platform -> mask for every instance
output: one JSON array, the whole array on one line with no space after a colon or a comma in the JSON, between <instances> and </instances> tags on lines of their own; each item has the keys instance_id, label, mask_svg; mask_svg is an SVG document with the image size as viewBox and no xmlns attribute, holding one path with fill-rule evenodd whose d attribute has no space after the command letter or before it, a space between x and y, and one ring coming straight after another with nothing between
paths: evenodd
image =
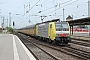
<instances>
[{"instance_id":1,"label":"platform","mask_svg":"<svg viewBox=\"0 0 90 60\"><path fill-rule=\"evenodd\" d=\"M74 32L73 35L69 36L72 38L85 40L90 40L90 37L89 32Z\"/></svg>"},{"instance_id":2,"label":"platform","mask_svg":"<svg viewBox=\"0 0 90 60\"><path fill-rule=\"evenodd\" d=\"M16 35L8 34L0 34L0 60L36 60L34 57L30 52L21 41Z\"/></svg>"}]
</instances>

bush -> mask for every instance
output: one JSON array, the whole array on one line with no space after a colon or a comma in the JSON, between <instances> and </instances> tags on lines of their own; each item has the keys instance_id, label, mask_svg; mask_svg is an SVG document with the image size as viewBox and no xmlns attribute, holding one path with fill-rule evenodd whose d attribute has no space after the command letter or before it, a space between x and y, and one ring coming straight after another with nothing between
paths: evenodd
<instances>
[{"instance_id":1,"label":"bush","mask_svg":"<svg viewBox=\"0 0 90 60\"><path fill-rule=\"evenodd\" d=\"M13 28L9 27L7 27L8 33L12 34L13 32Z\"/></svg>"},{"instance_id":2,"label":"bush","mask_svg":"<svg viewBox=\"0 0 90 60\"><path fill-rule=\"evenodd\" d=\"M0 32L1 33L2 33L1 29Z\"/></svg>"}]
</instances>

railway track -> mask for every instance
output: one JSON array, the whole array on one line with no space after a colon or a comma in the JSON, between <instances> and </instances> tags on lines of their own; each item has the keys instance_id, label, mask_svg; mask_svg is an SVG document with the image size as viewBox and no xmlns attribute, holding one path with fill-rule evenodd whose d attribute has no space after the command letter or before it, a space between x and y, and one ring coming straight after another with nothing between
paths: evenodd
<instances>
[{"instance_id":1,"label":"railway track","mask_svg":"<svg viewBox=\"0 0 90 60\"><path fill-rule=\"evenodd\" d=\"M70 47L66 47L62 48L68 51L73 53L73 55L74 53L76 57L77 55L77 57L85 60L89 60L90 58L90 52L87 52L76 48Z\"/></svg>"},{"instance_id":2,"label":"railway track","mask_svg":"<svg viewBox=\"0 0 90 60\"><path fill-rule=\"evenodd\" d=\"M83 60L89 60L90 59L90 52L85 51L76 48L78 48L70 47L70 46L67 46L67 47L60 47L58 46L59 47L55 46L53 47L53 46L51 47L51 45L47 45L43 43L42 44L37 42L37 41L36 44L42 45L69 54L69 55L72 55L77 57L83 59ZM57 47L57 48L54 48L54 47ZM61 48L61 49L58 49L58 48ZM67 50L67 51L64 50ZM69 52L72 52L72 53ZM67 52L68 51L68 52ZM73 53L73 54L72 54Z\"/></svg>"},{"instance_id":3,"label":"railway track","mask_svg":"<svg viewBox=\"0 0 90 60\"><path fill-rule=\"evenodd\" d=\"M73 40L72 39L71 43L80 45L88 47L90 47L90 43L81 41Z\"/></svg>"},{"instance_id":4,"label":"railway track","mask_svg":"<svg viewBox=\"0 0 90 60\"><path fill-rule=\"evenodd\" d=\"M73 55L72 56L80 58L84 60L89 60L90 58L90 52L88 52L81 50L71 47L60 47L48 45L39 43L37 43L37 44L45 46L50 48L64 53L69 55Z\"/></svg>"},{"instance_id":5,"label":"railway track","mask_svg":"<svg viewBox=\"0 0 90 60\"><path fill-rule=\"evenodd\" d=\"M27 38L24 38L24 39L27 39L29 42L32 42L34 45L37 46L38 48L41 49L41 48L39 48L39 46L38 45L43 45L44 46L56 50L56 51L59 51L62 52L68 55L74 56L73 57L77 57L84 60L89 60L90 59L90 52L86 52L87 51L80 50L69 46L66 47L55 46L55 45L47 44L42 42L34 41L34 40L31 41L31 40L28 39ZM53 55L52 55L47 52L43 51L52 57L52 58L54 58L55 60L59 60L57 58L53 57ZM42 49L43 50L43 49Z\"/></svg>"},{"instance_id":6,"label":"railway track","mask_svg":"<svg viewBox=\"0 0 90 60\"><path fill-rule=\"evenodd\" d=\"M71 38L72 40L76 40L79 41L77 40L85 42L90 43L90 40L79 39L75 38Z\"/></svg>"},{"instance_id":7,"label":"railway track","mask_svg":"<svg viewBox=\"0 0 90 60\"><path fill-rule=\"evenodd\" d=\"M59 59L50 54L46 51L38 46L33 42L28 41L26 38L21 36L22 35L16 34L21 40L29 50L35 57L37 60L57 60ZM34 47L34 49L33 49L29 47ZM41 55L42 53L42 57ZM36 50L36 51L35 52L35 50Z\"/></svg>"}]
</instances>

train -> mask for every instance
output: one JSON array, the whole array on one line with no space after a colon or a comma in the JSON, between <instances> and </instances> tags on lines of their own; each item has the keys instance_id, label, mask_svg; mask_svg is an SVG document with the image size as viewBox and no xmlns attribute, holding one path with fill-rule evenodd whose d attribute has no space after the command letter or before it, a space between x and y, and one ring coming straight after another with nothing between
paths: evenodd
<instances>
[{"instance_id":1,"label":"train","mask_svg":"<svg viewBox=\"0 0 90 60\"><path fill-rule=\"evenodd\" d=\"M49 42L53 44L66 45L70 42L71 42L71 39L69 35L69 26L67 22L59 22L49 21L51 22L40 23L33 25L22 28L18 29L19 34L20 33L23 33L34 37L38 39L39 40L45 41Z\"/></svg>"}]
</instances>

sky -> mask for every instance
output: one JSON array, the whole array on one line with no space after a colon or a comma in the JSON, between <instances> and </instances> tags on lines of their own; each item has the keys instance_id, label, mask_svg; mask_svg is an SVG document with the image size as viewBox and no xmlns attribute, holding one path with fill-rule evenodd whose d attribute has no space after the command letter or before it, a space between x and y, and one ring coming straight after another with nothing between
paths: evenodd
<instances>
[{"instance_id":1,"label":"sky","mask_svg":"<svg viewBox=\"0 0 90 60\"><path fill-rule=\"evenodd\" d=\"M41 16L47 16L42 18L44 18L43 21L53 20L54 19L58 19L59 17L60 21L66 21L66 19L68 16L69 15L73 17L73 19L76 19L88 17L88 0L0 0L0 26L1 28L1 24L3 19L2 17L4 17L4 26L5 28L8 24L9 27L9 21L11 17L11 26L12 28L12 24L13 20L15 23L15 27L13 28L20 28L31 25L38 23L39 23L43 22L41 20ZM64 15L63 13L64 11ZM9 14L10 13L12 14Z\"/></svg>"}]
</instances>

